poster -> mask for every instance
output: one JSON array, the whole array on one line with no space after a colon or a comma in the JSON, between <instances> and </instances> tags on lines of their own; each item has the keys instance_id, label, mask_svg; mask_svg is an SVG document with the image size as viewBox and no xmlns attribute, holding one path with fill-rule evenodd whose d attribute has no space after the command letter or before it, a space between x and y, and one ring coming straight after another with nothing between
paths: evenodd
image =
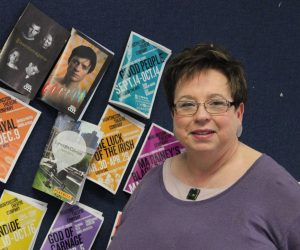
<instances>
[{"instance_id":1,"label":"poster","mask_svg":"<svg viewBox=\"0 0 300 250\"><path fill-rule=\"evenodd\" d=\"M41 250L54 250L64 249L83 250L81 249L87 250L91 249L94 241L103 223L104 219L101 212L79 203L76 205L71 205L67 203L63 203L42 245Z\"/></svg>"},{"instance_id":2,"label":"poster","mask_svg":"<svg viewBox=\"0 0 300 250\"><path fill-rule=\"evenodd\" d=\"M69 32L33 5L34 4L29 3L13 29L4 45L0 55L0 79L7 85L32 100L36 95L60 53L69 36Z\"/></svg>"},{"instance_id":3,"label":"poster","mask_svg":"<svg viewBox=\"0 0 300 250\"><path fill-rule=\"evenodd\" d=\"M0 89L0 181L6 183L22 151L41 113L37 110L25 103L5 92L4 90Z\"/></svg>"},{"instance_id":4,"label":"poster","mask_svg":"<svg viewBox=\"0 0 300 250\"><path fill-rule=\"evenodd\" d=\"M142 147L134 164L130 174L123 190L128 193L131 194L137 186L146 173L151 169L155 167L163 164L165 160L183 152L184 148L180 142L175 138L174 134L167 130L154 123L153 122L147 134Z\"/></svg>"},{"instance_id":5,"label":"poster","mask_svg":"<svg viewBox=\"0 0 300 250\"><path fill-rule=\"evenodd\" d=\"M108 105L103 114L98 125L103 135L103 136L93 158L88 175L88 179L103 187L115 195L132 156L136 148L144 129L144 124L141 123L109 105Z\"/></svg>"},{"instance_id":6,"label":"poster","mask_svg":"<svg viewBox=\"0 0 300 250\"><path fill-rule=\"evenodd\" d=\"M113 56L113 53L81 32L72 28L71 36L59 60L50 74L40 93L41 100L51 106L68 115L76 120L81 119L104 74L110 63Z\"/></svg>"},{"instance_id":7,"label":"poster","mask_svg":"<svg viewBox=\"0 0 300 250\"><path fill-rule=\"evenodd\" d=\"M118 211L116 216L115 220L111 233L107 247L108 248L115 235L117 231L119 226L120 226L121 221L122 213L121 211Z\"/></svg>"},{"instance_id":8,"label":"poster","mask_svg":"<svg viewBox=\"0 0 300 250\"><path fill-rule=\"evenodd\" d=\"M6 190L4 190L0 200L0 249L33 249L34 244L42 221L47 209L47 204L43 202L22 195Z\"/></svg>"},{"instance_id":9,"label":"poster","mask_svg":"<svg viewBox=\"0 0 300 250\"><path fill-rule=\"evenodd\" d=\"M157 43L134 32L131 32L115 81L110 97L109 102L129 111L148 119L150 118L151 113L156 94L164 67L167 60L171 54L171 51L165 47Z\"/></svg>"},{"instance_id":10,"label":"poster","mask_svg":"<svg viewBox=\"0 0 300 250\"><path fill-rule=\"evenodd\" d=\"M46 146L33 183L33 187L39 190L71 204L75 204L80 198L87 174L92 158L99 143L101 135L98 126L84 121L75 121L70 117L60 113L57 117Z\"/></svg>"}]
</instances>

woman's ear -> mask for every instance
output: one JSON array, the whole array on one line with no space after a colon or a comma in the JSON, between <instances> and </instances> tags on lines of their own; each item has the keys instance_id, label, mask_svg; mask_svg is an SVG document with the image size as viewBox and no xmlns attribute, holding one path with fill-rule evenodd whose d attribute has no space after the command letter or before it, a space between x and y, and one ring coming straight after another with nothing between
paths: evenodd
<instances>
[{"instance_id":1,"label":"woman's ear","mask_svg":"<svg viewBox=\"0 0 300 250\"><path fill-rule=\"evenodd\" d=\"M237 134L236 132L238 139L241 136L243 129L242 123L244 111L244 103L240 103L240 104L236 111L238 120L239 120L240 124L237 129Z\"/></svg>"},{"instance_id":2,"label":"woman's ear","mask_svg":"<svg viewBox=\"0 0 300 250\"><path fill-rule=\"evenodd\" d=\"M174 110L172 109L171 112L171 116L173 120L174 118Z\"/></svg>"},{"instance_id":3,"label":"woman's ear","mask_svg":"<svg viewBox=\"0 0 300 250\"><path fill-rule=\"evenodd\" d=\"M240 121L242 123L244 111L244 103L240 103L238 108L236 109L237 115L237 117Z\"/></svg>"}]
</instances>

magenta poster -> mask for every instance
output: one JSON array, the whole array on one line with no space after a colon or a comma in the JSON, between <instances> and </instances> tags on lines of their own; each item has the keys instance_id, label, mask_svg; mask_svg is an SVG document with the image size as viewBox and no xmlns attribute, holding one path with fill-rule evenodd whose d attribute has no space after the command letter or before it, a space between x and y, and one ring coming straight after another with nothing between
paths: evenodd
<instances>
[{"instance_id":1,"label":"magenta poster","mask_svg":"<svg viewBox=\"0 0 300 250\"><path fill-rule=\"evenodd\" d=\"M173 133L165 129L154 123L152 123L144 142L125 185L123 190L128 193L132 194L132 193L143 177L149 170L155 167L163 164L165 160L183 152L184 148L180 143L175 137Z\"/></svg>"}]
</instances>

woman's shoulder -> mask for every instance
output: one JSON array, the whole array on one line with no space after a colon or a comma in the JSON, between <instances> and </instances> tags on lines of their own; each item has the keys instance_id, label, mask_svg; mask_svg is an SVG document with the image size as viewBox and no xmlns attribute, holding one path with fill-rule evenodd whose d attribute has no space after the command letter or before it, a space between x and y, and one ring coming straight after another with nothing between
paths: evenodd
<instances>
[{"instance_id":1,"label":"woman's shoulder","mask_svg":"<svg viewBox=\"0 0 300 250\"><path fill-rule=\"evenodd\" d=\"M254 164L254 166L258 166L258 170L265 173L268 173L269 176L268 179L273 178L282 178L282 177L290 179L294 179L288 171L278 162L273 158L265 153L263 153L256 161Z\"/></svg>"},{"instance_id":2,"label":"woman's shoulder","mask_svg":"<svg viewBox=\"0 0 300 250\"><path fill-rule=\"evenodd\" d=\"M160 186L160 184L159 184L161 180L160 176L162 175L162 169L163 165L159 165L152 168L146 173L145 174L140 181L137 186L134 190L132 195L130 199L130 203L132 203L140 197L147 197L149 193L150 192L155 191L153 192L157 192L157 190L153 190Z\"/></svg>"},{"instance_id":3,"label":"woman's shoulder","mask_svg":"<svg viewBox=\"0 0 300 250\"><path fill-rule=\"evenodd\" d=\"M249 166L249 171L256 174L259 179L264 179L264 181L280 179L289 180L291 179L295 181L295 180L285 168L278 162L273 158L267 154L265 153L260 152L246 145L242 145L243 150L243 154L242 155L243 161L248 162Z\"/></svg>"},{"instance_id":4,"label":"woman's shoulder","mask_svg":"<svg viewBox=\"0 0 300 250\"><path fill-rule=\"evenodd\" d=\"M135 191L137 190L136 194L137 193L149 192L149 190L156 192L158 192L157 188L160 188L163 182L163 169L164 165L168 162L169 159L166 159L165 162L159 165L153 167L149 170L145 174L140 181Z\"/></svg>"},{"instance_id":5,"label":"woman's shoulder","mask_svg":"<svg viewBox=\"0 0 300 250\"><path fill-rule=\"evenodd\" d=\"M274 159L270 156L266 154L262 154L262 156L254 163L253 168L253 173L256 179L256 183L260 183L260 184L266 192L270 192L276 196L287 197L298 197L300 203L300 186L296 179L279 163Z\"/></svg>"},{"instance_id":6,"label":"woman's shoulder","mask_svg":"<svg viewBox=\"0 0 300 250\"><path fill-rule=\"evenodd\" d=\"M143 177L141 181L141 183L146 182L153 182L154 180L158 180L161 175L163 166L165 164L161 164L157 166L155 166L148 171Z\"/></svg>"}]
</instances>

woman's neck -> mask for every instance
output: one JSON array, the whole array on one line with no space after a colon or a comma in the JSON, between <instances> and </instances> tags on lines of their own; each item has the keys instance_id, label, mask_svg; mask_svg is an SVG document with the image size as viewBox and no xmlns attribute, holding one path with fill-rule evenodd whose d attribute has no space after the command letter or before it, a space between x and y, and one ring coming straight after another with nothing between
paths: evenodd
<instances>
[{"instance_id":1,"label":"woman's neck","mask_svg":"<svg viewBox=\"0 0 300 250\"><path fill-rule=\"evenodd\" d=\"M251 165L253 160L256 157L251 157L247 160L244 155L254 150L241 143L238 140L229 147L224 148L224 150L216 153L212 152L190 152L188 151L178 156L177 160L175 161L174 172L175 176L185 183L192 186L210 188L217 188L229 185L242 176Z\"/></svg>"},{"instance_id":2,"label":"woman's neck","mask_svg":"<svg viewBox=\"0 0 300 250\"><path fill-rule=\"evenodd\" d=\"M238 140L236 140L236 141L226 147L225 147L221 150L218 149L214 151L197 152L189 151L188 151L182 156L185 157L186 163L186 165L188 169L196 174L199 172L199 174L209 174L214 172L221 168L224 165L233 158L233 157L237 152L238 148L240 144Z\"/></svg>"}]
</instances>

